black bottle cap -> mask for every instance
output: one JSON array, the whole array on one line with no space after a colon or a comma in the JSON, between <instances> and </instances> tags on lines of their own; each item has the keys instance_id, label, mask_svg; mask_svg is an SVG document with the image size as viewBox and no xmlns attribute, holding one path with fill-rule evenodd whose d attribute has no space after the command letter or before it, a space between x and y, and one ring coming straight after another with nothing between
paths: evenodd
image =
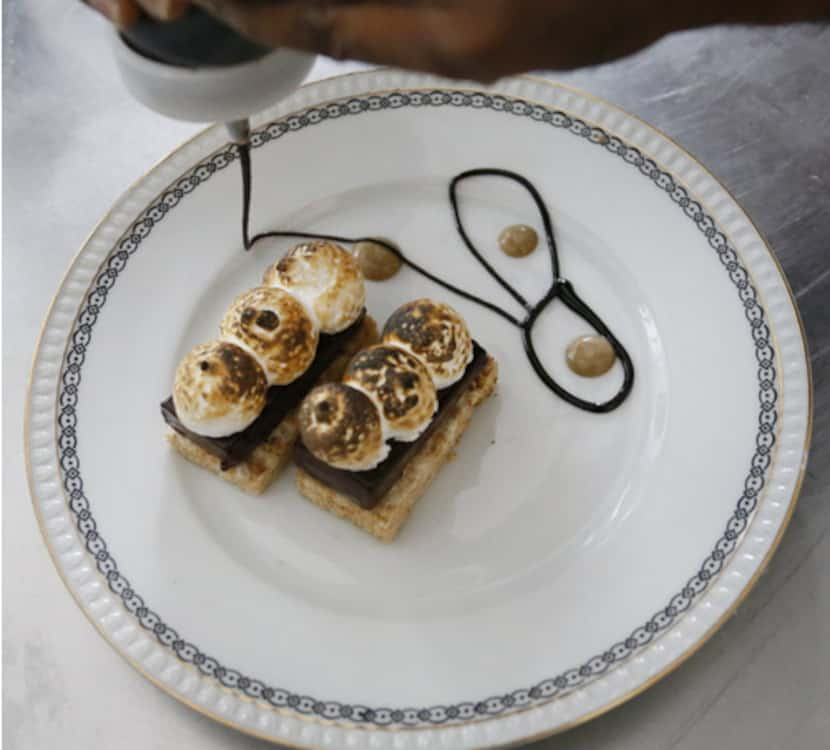
<instances>
[{"instance_id":1,"label":"black bottle cap","mask_svg":"<svg viewBox=\"0 0 830 750\"><path fill-rule=\"evenodd\" d=\"M181 19L168 22L161 22L144 15L133 25L121 32L123 40L138 53L157 62L180 67L221 67L247 63L262 57L271 50L247 39L200 9L190 8Z\"/></svg>"}]
</instances>

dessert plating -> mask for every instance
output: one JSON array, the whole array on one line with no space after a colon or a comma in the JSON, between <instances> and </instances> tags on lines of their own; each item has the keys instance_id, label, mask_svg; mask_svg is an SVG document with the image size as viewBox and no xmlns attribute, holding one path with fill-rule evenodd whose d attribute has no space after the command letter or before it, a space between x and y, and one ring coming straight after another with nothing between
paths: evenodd
<instances>
[{"instance_id":1,"label":"dessert plating","mask_svg":"<svg viewBox=\"0 0 830 750\"><path fill-rule=\"evenodd\" d=\"M378 340L377 327L363 307L365 296L362 279L350 254L334 242L300 246L285 257L295 259L283 266L289 270L278 279L274 274L279 262L266 272L266 280L279 281L279 285L255 287L239 296L226 312L219 329L220 340L196 347L177 367L172 396L162 404L162 414L170 429L167 440L187 459L250 492L261 493L288 463L299 432L296 410L305 395L316 384L339 379L353 354Z\"/></svg>"},{"instance_id":2,"label":"dessert plating","mask_svg":"<svg viewBox=\"0 0 830 750\"><path fill-rule=\"evenodd\" d=\"M474 408L493 392L497 378L497 363L473 340L462 318L451 307L424 298L402 306L391 316L383 343L358 354L347 369L341 384L318 387L309 394L300 410L301 441L296 450L298 488L310 501L350 521L385 542L394 539L410 512L449 457L469 424ZM393 436L402 432L406 440Z\"/></svg>"}]
</instances>

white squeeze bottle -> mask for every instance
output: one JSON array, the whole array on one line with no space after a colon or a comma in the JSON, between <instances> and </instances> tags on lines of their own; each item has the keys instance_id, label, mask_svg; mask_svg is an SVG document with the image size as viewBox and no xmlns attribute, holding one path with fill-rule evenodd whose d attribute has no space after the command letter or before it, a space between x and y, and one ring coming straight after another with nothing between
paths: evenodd
<instances>
[{"instance_id":1,"label":"white squeeze bottle","mask_svg":"<svg viewBox=\"0 0 830 750\"><path fill-rule=\"evenodd\" d=\"M134 25L115 34L114 51L117 64L126 86L135 98L157 112L179 120L226 123L234 139L239 141L247 139L249 118L289 95L303 82L314 62L316 56L287 49L268 49L248 40L200 9L191 8L181 19L163 23L144 15Z\"/></svg>"}]
</instances>

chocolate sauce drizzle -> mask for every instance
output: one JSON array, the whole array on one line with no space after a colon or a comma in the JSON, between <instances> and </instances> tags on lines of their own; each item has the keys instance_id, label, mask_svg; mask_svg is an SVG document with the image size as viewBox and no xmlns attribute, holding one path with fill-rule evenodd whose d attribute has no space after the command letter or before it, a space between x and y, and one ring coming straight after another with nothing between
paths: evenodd
<instances>
[{"instance_id":1,"label":"chocolate sauce drizzle","mask_svg":"<svg viewBox=\"0 0 830 750\"><path fill-rule=\"evenodd\" d=\"M465 171L453 178L449 187L449 197L458 233L471 254L499 285L519 303L526 313L521 319L495 304L474 295L436 276L404 255L399 249L380 239L369 237L352 238L334 235L287 230L264 232L250 236L250 214L252 185L250 145L238 144L243 186L242 236L245 249L249 250L259 241L266 238L285 238L305 240L323 240L351 245L365 241L375 242L396 255L404 265L447 290L498 315L519 329L529 362L542 382L559 397L575 407L593 413L606 413L614 410L624 402L632 390L634 382L634 367L629 353L605 323L577 293L570 281L562 277L552 221L549 210L537 189L527 178L508 170L493 168L481 168ZM510 180L522 186L530 195L537 207L542 221L551 264L551 285L538 303L532 304L502 277L482 255L469 236L461 218L458 196L459 185L467 179L493 177ZM557 299L608 340L622 365L624 377L620 389L610 400L599 403L584 400L571 393L552 378L540 360L533 341L533 329L541 314Z\"/></svg>"}]
</instances>

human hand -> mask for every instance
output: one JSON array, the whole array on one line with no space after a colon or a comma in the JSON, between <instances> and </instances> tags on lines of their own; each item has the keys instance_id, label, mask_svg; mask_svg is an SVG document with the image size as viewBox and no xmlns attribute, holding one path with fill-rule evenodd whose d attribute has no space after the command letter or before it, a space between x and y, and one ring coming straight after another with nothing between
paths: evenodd
<instances>
[{"instance_id":1,"label":"human hand","mask_svg":"<svg viewBox=\"0 0 830 750\"><path fill-rule=\"evenodd\" d=\"M491 80L503 75L538 68L569 68L605 61L634 51L656 40L669 29L653 12L631 23L632 5L649 6L647 0L629 2L567 0L391 0L372 2L365 0L296 1L278 0L191 0L247 36L270 47L284 46L318 52L340 59L349 58L448 75ZM140 7L158 19L171 20L182 15L188 4L187 0L87 0L90 4L120 26L128 26L138 15Z\"/></svg>"},{"instance_id":2,"label":"human hand","mask_svg":"<svg viewBox=\"0 0 830 750\"><path fill-rule=\"evenodd\" d=\"M701 0L695 3L659 3L647 0L396 0L190 0L247 36L267 46L299 48L328 55L438 73L457 78L472 78L488 81L504 75L536 69L567 69L605 62L635 52L672 31L716 23L768 23L825 18L830 14L830 0ZM122 27L137 19L140 7L161 20L172 20L185 12L189 0L86 0Z\"/></svg>"},{"instance_id":3,"label":"human hand","mask_svg":"<svg viewBox=\"0 0 830 750\"><path fill-rule=\"evenodd\" d=\"M591 3L580 0L373 0L313 0L304 2L280 0L192 0L245 35L269 47L287 46L321 53L340 59L352 59L431 72L452 77L490 80L509 74L544 68L566 69L602 62L636 51L666 34L684 11L672 11L673 18L650 0L596 0Z\"/></svg>"},{"instance_id":4,"label":"human hand","mask_svg":"<svg viewBox=\"0 0 830 750\"><path fill-rule=\"evenodd\" d=\"M116 25L122 28L126 28L137 20L142 10L152 16L161 20L173 20L183 15L189 5L188 0L84 0L88 5L101 13Z\"/></svg>"}]
</instances>

